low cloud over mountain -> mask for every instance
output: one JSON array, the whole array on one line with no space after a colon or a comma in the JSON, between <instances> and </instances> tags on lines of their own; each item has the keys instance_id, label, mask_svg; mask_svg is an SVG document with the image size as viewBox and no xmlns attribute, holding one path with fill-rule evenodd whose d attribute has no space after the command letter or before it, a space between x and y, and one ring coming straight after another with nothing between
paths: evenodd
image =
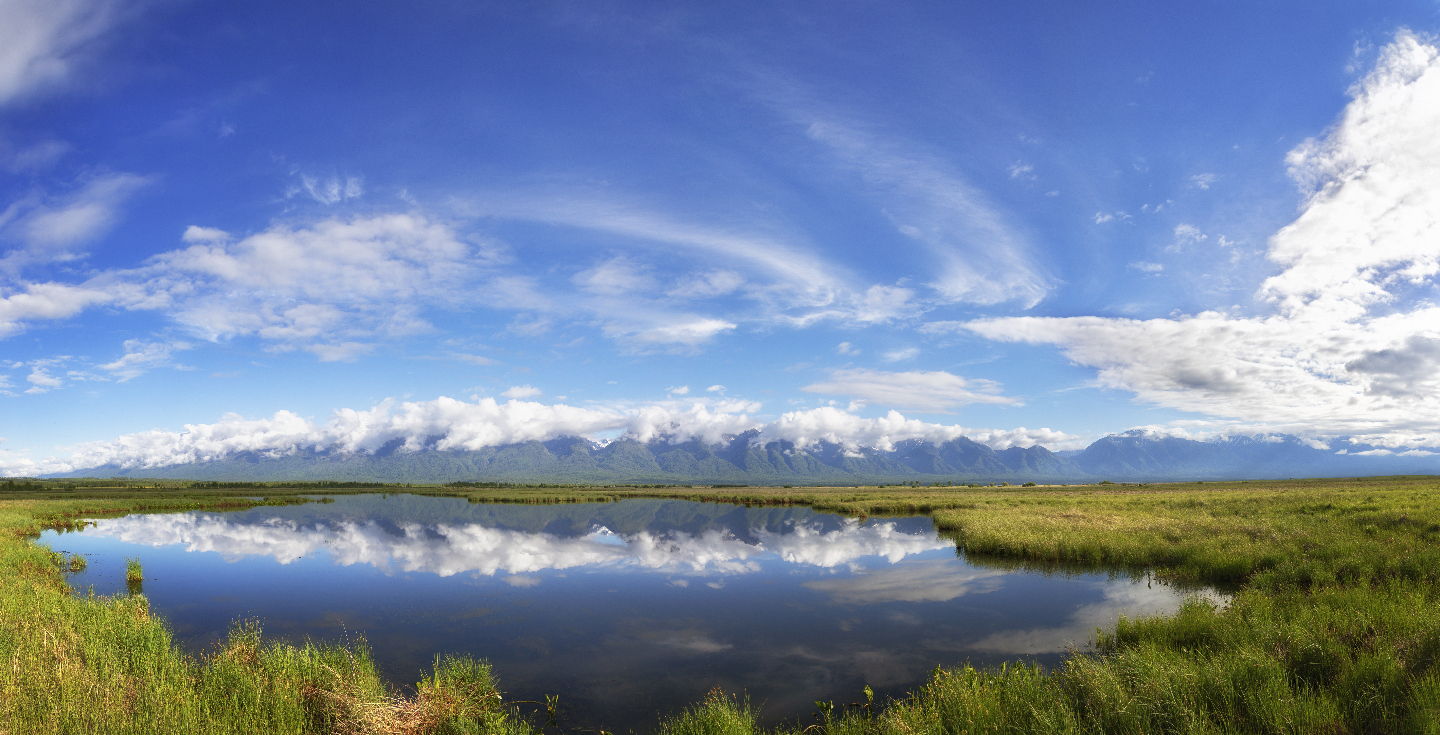
<instances>
[{"instance_id":1,"label":"low cloud over mountain","mask_svg":"<svg viewBox=\"0 0 1440 735\"><path fill-rule=\"evenodd\" d=\"M1440 469L1440 455L1418 448L1402 452L1340 440L1324 441L1277 434L1219 437L1203 441L1142 430L1107 436L1079 450L1076 437L1047 429L983 430L911 420L894 411L881 418L864 418L832 407L795 411L767 423L751 417L760 405L741 400L699 400L687 407L671 402L623 410L483 399L471 402L442 398L429 402L383 403L367 411L340 410L323 426L283 410L269 419L247 420L234 415L214 424L187 425L183 433L152 431L77 447L71 459L26 463L11 461L8 472L62 476L172 477L205 480L363 480L401 482L501 481L822 484L985 481L1092 482L1102 479L1139 480L1301 477L1433 472Z\"/></svg>"}]
</instances>

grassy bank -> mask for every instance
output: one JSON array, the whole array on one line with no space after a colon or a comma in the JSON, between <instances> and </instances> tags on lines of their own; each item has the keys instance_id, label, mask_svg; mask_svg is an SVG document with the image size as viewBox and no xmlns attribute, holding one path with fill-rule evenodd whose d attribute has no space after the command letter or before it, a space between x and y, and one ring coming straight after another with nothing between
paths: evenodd
<instances>
[{"instance_id":1,"label":"grassy bank","mask_svg":"<svg viewBox=\"0 0 1440 735\"><path fill-rule=\"evenodd\" d=\"M363 640L344 645L306 643L298 646L264 641L256 623L241 621L211 654L197 658L180 652L165 625L152 616L143 594L106 598L71 593L63 575L77 563L31 542L43 527L73 528L77 519L144 509L154 511L252 507L257 502L223 496L149 497L143 499L65 500L0 500L0 733L499 733L528 734L531 729L504 710L487 666L467 658L445 658L406 696L390 691L378 676ZM297 502L294 497L278 497L270 503Z\"/></svg>"},{"instance_id":2,"label":"grassy bank","mask_svg":"<svg viewBox=\"0 0 1440 735\"><path fill-rule=\"evenodd\" d=\"M1014 488L408 488L404 491L463 496L478 502L590 502L632 497L667 497L753 504L798 504L861 516L927 512L976 564L1046 570L1092 567L1143 572L1194 584L1222 584L1238 590L1227 608L1192 601L1172 617L1122 621L1096 637L1092 654L1076 654L1054 672L1025 667L983 672L963 667L941 671L905 701L831 710L811 733L1142 733L1440 733L1440 479L1428 477L1312 481ZM30 500L0 500L1 553L0 678L10 732L30 732L58 712L74 731L269 731L442 732L444 717L487 731L525 728L498 708L488 672L472 662L458 662L409 699L396 699L380 686L362 648L265 645L254 628L240 628L212 659L190 660L176 653L164 628L149 618L141 598L95 599L65 594L61 569L68 563L31 544L23 533L102 511L245 502L215 490L84 487L58 495L37 489ZM662 723L672 735L741 735L758 731L746 704L717 693ZM458 716L409 714L441 703L471 710ZM286 492L315 492L266 487L271 502L285 502Z\"/></svg>"},{"instance_id":3,"label":"grassy bank","mask_svg":"<svg viewBox=\"0 0 1440 735\"><path fill-rule=\"evenodd\" d=\"M1172 617L1120 621L1114 630L1097 634L1093 655L1073 655L1054 673L1026 667L984 672L968 668L937 671L926 686L877 715L855 708L819 723L826 735L849 733L1357 733L1440 733L1440 483L1434 478L1383 478L1362 480L1019 490L930 499L937 524L954 535L973 563L1012 568L1054 569L1088 565L1137 570L1151 566L1161 576L1198 583L1238 585L1238 591L1225 609L1193 600ZM671 735L700 735L702 722L729 723L724 733L750 733L756 728L741 702L715 697L666 725ZM867 504L864 498L816 498L855 510L885 511L904 499Z\"/></svg>"}]
</instances>

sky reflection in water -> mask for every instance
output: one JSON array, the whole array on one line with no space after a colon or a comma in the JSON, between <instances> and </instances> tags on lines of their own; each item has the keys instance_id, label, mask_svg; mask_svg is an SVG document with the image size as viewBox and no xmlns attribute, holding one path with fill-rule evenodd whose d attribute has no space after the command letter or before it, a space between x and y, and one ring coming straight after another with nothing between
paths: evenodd
<instances>
[{"instance_id":1,"label":"sky reflection in water","mask_svg":"<svg viewBox=\"0 0 1440 735\"><path fill-rule=\"evenodd\" d=\"M1098 575L1049 576L976 566L957 557L953 543L937 536L928 518L858 520L796 508L763 508L653 500L558 506L475 505L458 499L368 495L341 497L334 503L222 513L143 515L104 520L82 533L45 536L54 549L86 554L91 566L71 581L105 595L123 590L124 556L140 556L146 571L145 592L188 647L213 643L238 616L261 617L270 636L334 638L363 631L386 675L398 684L413 682L438 652L467 651L492 661L510 699L541 699L545 693L560 693L570 727L649 731L660 712L673 712L715 686L749 694L768 720L808 718L815 700L854 701L865 684L896 697L920 684L935 665L992 663L1023 657L1054 665L1070 644L1083 645L1096 627L1111 626L1119 616L1173 611L1184 594L1165 587Z\"/></svg>"}]
</instances>

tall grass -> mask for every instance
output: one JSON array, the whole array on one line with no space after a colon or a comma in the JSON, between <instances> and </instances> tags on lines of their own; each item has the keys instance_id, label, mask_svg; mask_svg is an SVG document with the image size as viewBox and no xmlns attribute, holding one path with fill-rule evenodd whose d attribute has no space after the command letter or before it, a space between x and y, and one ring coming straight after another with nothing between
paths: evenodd
<instances>
[{"instance_id":1,"label":"tall grass","mask_svg":"<svg viewBox=\"0 0 1440 735\"><path fill-rule=\"evenodd\" d=\"M0 504L0 733L480 733L530 735L531 728L506 710L487 664L463 656L440 659L410 697L390 690L380 678L363 639L346 645L309 642L299 645L263 640L258 623L238 623L211 654L193 658L176 647L168 628L151 614L144 594L114 597L72 594L62 575L71 562L29 541L33 531L59 513L77 510L73 505Z\"/></svg>"},{"instance_id":2,"label":"tall grass","mask_svg":"<svg viewBox=\"0 0 1440 735\"><path fill-rule=\"evenodd\" d=\"M1440 733L1440 499L1437 478L1383 478L1374 480L1175 487L958 494L934 499L936 524L954 536L969 561L981 565L1049 571L1097 568L1143 572L1193 584L1226 584L1237 590L1226 606L1191 597L1173 616L1119 620L1113 629L1097 631L1090 653L1075 651L1052 673L1025 666L983 672L967 666L937 670L926 685L875 717L854 710L805 729L825 735L1015 733L1432 733ZM736 720L735 703L715 699L705 711L722 723ZM860 496L844 503L881 505ZM889 508L912 499L889 499Z\"/></svg>"}]
</instances>

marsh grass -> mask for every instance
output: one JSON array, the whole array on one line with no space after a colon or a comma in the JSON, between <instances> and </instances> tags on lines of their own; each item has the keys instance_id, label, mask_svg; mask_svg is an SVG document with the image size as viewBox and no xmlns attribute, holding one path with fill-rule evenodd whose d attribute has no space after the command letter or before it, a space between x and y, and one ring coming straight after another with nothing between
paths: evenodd
<instances>
[{"instance_id":1,"label":"marsh grass","mask_svg":"<svg viewBox=\"0 0 1440 735\"><path fill-rule=\"evenodd\" d=\"M138 583L144 581L143 568L138 558L126 557L126 579L127 583Z\"/></svg>"},{"instance_id":2,"label":"marsh grass","mask_svg":"<svg viewBox=\"0 0 1440 735\"><path fill-rule=\"evenodd\" d=\"M363 638L344 644L308 642L297 645L264 639L258 622L240 622L208 655L188 656L177 647L166 624L152 615L144 594L107 597L73 593L62 577L79 557L65 557L30 541L36 532L62 514L90 512L82 504L11 501L0 504L0 706L0 733L394 733L475 733L529 735L531 728L504 707L487 664L465 657L440 658L410 696L391 690L380 678Z\"/></svg>"},{"instance_id":3,"label":"marsh grass","mask_svg":"<svg viewBox=\"0 0 1440 735\"><path fill-rule=\"evenodd\" d=\"M1104 569L1116 574L1153 575L1181 585L1220 585L1236 591L1225 606L1193 596L1172 616L1119 620L1113 629L1097 631L1088 651L1073 651L1054 672L1023 666L983 672L967 666L937 670L926 685L876 716L851 710L804 729L809 735L1019 733L1440 733L1440 497L1437 477L1288 482L988 491L873 499L860 494L816 493L811 504L874 514L927 505L940 529L954 538L969 563L997 568L1058 573ZM713 716L733 720L735 711Z\"/></svg>"},{"instance_id":4,"label":"marsh grass","mask_svg":"<svg viewBox=\"0 0 1440 735\"><path fill-rule=\"evenodd\" d=\"M762 731L758 724L757 714L751 709L749 702L734 695L727 695L718 688L708 693L702 701L687 708L677 715L663 719L660 728L661 735L751 735Z\"/></svg>"}]
</instances>

